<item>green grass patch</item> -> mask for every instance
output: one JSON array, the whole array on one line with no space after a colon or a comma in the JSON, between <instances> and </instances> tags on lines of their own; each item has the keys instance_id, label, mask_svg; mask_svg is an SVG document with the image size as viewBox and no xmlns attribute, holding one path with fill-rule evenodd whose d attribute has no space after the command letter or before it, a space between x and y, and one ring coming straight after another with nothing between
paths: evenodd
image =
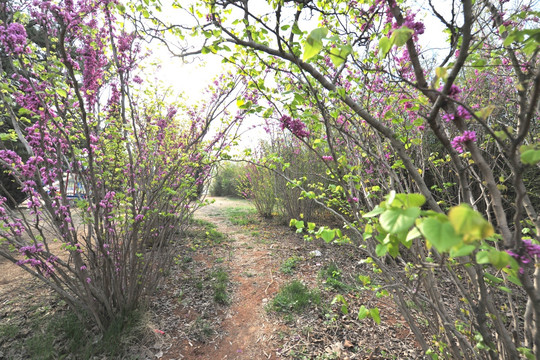
<instances>
[{"instance_id":1,"label":"green grass patch","mask_svg":"<svg viewBox=\"0 0 540 360\"><path fill-rule=\"evenodd\" d=\"M0 326L0 339L12 339L16 337L18 335L19 331L18 327L14 324L3 324L1 325Z\"/></svg>"},{"instance_id":2,"label":"green grass patch","mask_svg":"<svg viewBox=\"0 0 540 360\"><path fill-rule=\"evenodd\" d=\"M294 280L281 288L269 305L270 310L283 313L299 313L311 306L320 304L320 295L317 290L311 289L298 280Z\"/></svg>"},{"instance_id":3,"label":"green grass patch","mask_svg":"<svg viewBox=\"0 0 540 360\"><path fill-rule=\"evenodd\" d=\"M303 260L302 259L302 258L297 256L294 256L290 257L284 261L280 268L280 271L285 274L292 274L297 267L298 263Z\"/></svg>"},{"instance_id":4,"label":"green grass patch","mask_svg":"<svg viewBox=\"0 0 540 360\"><path fill-rule=\"evenodd\" d=\"M225 305L229 303L230 301L229 295L227 289L229 282L229 276L227 272L223 269L217 269L210 274L213 283L214 295L214 301L219 304Z\"/></svg>"},{"instance_id":5,"label":"green grass patch","mask_svg":"<svg viewBox=\"0 0 540 360\"><path fill-rule=\"evenodd\" d=\"M242 226L259 224L260 220L258 219L256 209L249 207L235 207L233 208L228 208L224 209L224 213L227 218L233 225L237 225Z\"/></svg>"},{"instance_id":6,"label":"green grass patch","mask_svg":"<svg viewBox=\"0 0 540 360\"><path fill-rule=\"evenodd\" d=\"M218 231L216 225L204 220L196 219L191 219L191 226L185 233L186 237L191 241L191 249L195 250L202 247L217 245L221 244L228 239L226 235Z\"/></svg>"}]
</instances>

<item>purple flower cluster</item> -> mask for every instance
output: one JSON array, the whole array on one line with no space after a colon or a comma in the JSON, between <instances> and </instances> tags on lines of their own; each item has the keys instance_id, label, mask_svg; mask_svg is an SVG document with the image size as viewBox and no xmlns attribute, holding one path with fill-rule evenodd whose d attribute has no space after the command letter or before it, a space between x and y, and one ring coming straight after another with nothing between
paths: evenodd
<instances>
[{"instance_id":1,"label":"purple flower cluster","mask_svg":"<svg viewBox=\"0 0 540 360\"><path fill-rule=\"evenodd\" d=\"M442 115L442 119L446 121L447 122L451 122L455 120L455 115L453 114L448 114L446 113Z\"/></svg>"},{"instance_id":2,"label":"purple flower cluster","mask_svg":"<svg viewBox=\"0 0 540 360\"><path fill-rule=\"evenodd\" d=\"M417 15L408 11L403 23L403 25L412 30L414 30L413 37L413 38L416 42L418 39L418 35L424 34L425 30L425 24L420 21L415 21L415 16Z\"/></svg>"},{"instance_id":3,"label":"purple flower cluster","mask_svg":"<svg viewBox=\"0 0 540 360\"><path fill-rule=\"evenodd\" d=\"M454 148L460 153L464 152L463 144L464 144L468 142L473 142L477 140L475 131L465 131L464 130L463 135L455 137L452 141L451 143Z\"/></svg>"},{"instance_id":4,"label":"purple flower cluster","mask_svg":"<svg viewBox=\"0 0 540 360\"><path fill-rule=\"evenodd\" d=\"M30 53L30 49L26 47L27 43L27 34L25 29L23 25L18 23L13 23L6 27L0 27L0 44L7 50L11 50L14 55L20 55L26 53Z\"/></svg>"},{"instance_id":5,"label":"purple flower cluster","mask_svg":"<svg viewBox=\"0 0 540 360\"><path fill-rule=\"evenodd\" d=\"M540 245L532 243L532 241L527 239L528 240L523 240L524 249L524 253L521 255L516 253L511 250L506 250L506 252L517 260L524 264L528 264L536 257L540 257Z\"/></svg>"},{"instance_id":6,"label":"purple flower cluster","mask_svg":"<svg viewBox=\"0 0 540 360\"><path fill-rule=\"evenodd\" d=\"M44 251L42 247L45 246L41 243L39 243L36 245L25 246L18 249L21 254L27 254L25 255L32 254L33 254Z\"/></svg>"},{"instance_id":7,"label":"purple flower cluster","mask_svg":"<svg viewBox=\"0 0 540 360\"><path fill-rule=\"evenodd\" d=\"M310 133L309 132L306 128L306 126L301 120L297 119L292 119L290 116L284 115L280 118L281 126L282 130L286 128L290 130L296 137L300 138L309 137Z\"/></svg>"},{"instance_id":8,"label":"purple flower cluster","mask_svg":"<svg viewBox=\"0 0 540 360\"><path fill-rule=\"evenodd\" d=\"M472 116L469 111L464 108L464 107L460 105L460 106L457 107L457 115L461 118L465 120L467 120L471 118Z\"/></svg>"},{"instance_id":9,"label":"purple flower cluster","mask_svg":"<svg viewBox=\"0 0 540 360\"><path fill-rule=\"evenodd\" d=\"M451 122L455 120L456 120L456 116L461 119L466 120L470 119L472 116L470 112L462 106L460 104L457 108L456 112L451 114L443 114L441 118L447 122Z\"/></svg>"},{"instance_id":10,"label":"purple flower cluster","mask_svg":"<svg viewBox=\"0 0 540 360\"><path fill-rule=\"evenodd\" d=\"M29 265L37 269L41 272L47 277L51 275L55 270L54 263L58 261L58 257L54 256L51 256L45 260L42 260L34 258L28 258L17 261L16 264L20 266L25 265ZM18 250L22 253L24 248L29 248L26 253L27 256L29 256L29 253L35 253L43 251L43 249L36 250L36 247L32 246L24 247ZM43 244L38 244L37 247L43 246Z\"/></svg>"},{"instance_id":11,"label":"purple flower cluster","mask_svg":"<svg viewBox=\"0 0 540 360\"><path fill-rule=\"evenodd\" d=\"M457 95L461 93L462 91L457 85L453 84L452 84L449 90L448 96L455 99ZM441 86L439 89L440 93L441 91L442 93L444 86Z\"/></svg>"}]
</instances>

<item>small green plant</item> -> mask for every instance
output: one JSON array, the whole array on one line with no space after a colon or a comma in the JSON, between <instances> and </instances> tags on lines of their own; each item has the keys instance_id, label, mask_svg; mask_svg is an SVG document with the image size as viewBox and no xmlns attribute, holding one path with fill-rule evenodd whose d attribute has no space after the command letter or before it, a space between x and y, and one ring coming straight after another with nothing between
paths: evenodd
<instances>
[{"instance_id":1,"label":"small green plant","mask_svg":"<svg viewBox=\"0 0 540 360\"><path fill-rule=\"evenodd\" d=\"M198 340L204 342L211 336L215 333L213 328L211 322L204 318L199 316L193 323L190 327L190 333Z\"/></svg>"},{"instance_id":2,"label":"small green plant","mask_svg":"<svg viewBox=\"0 0 540 360\"><path fill-rule=\"evenodd\" d=\"M351 289L352 287L342 282L342 275L341 271L336 264L333 262L322 268L319 273L319 278L323 280L325 284L326 289L330 288L339 291L346 291Z\"/></svg>"},{"instance_id":3,"label":"small green plant","mask_svg":"<svg viewBox=\"0 0 540 360\"><path fill-rule=\"evenodd\" d=\"M205 234L207 239L209 243L214 244L220 244L226 239L226 235L220 232L215 229L209 229Z\"/></svg>"},{"instance_id":4,"label":"small green plant","mask_svg":"<svg viewBox=\"0 0 540 360\"><path fill-rule=\"evenodd\" d=\"M277 312L288 313L292 312L299 313L306 308L313 305L320 305L320 295L317 290L311 290L304 284L297 280L295 280L282 287L270 304L270 309Z\"/></svg>"},{"instance_id":5,"label":"small green plant","mask_svg":"<svg viewBox=\"0 0 540 360\"><path fill-rule=\"evenodd\" d=\"M298 264L302 259L301 257L296 256L292 256L285 260L285 262L281 265L280 270L282 273L287 274L292 274L296 268Z\"/></svg>"},{"instance_id":6,"label":"small green plant","mask_svg":"<svg viewBox=\"0 0 540 360\"><path fill-rule=\"evenodd\" d=\"M214 296L214 301L219 304L225 305L230 302L229 296L227 291L227 287L229 282L229 276L227 272L223 269L219 269L211 273L211 277L213 282Z\"/></svg>"}]
</instances>

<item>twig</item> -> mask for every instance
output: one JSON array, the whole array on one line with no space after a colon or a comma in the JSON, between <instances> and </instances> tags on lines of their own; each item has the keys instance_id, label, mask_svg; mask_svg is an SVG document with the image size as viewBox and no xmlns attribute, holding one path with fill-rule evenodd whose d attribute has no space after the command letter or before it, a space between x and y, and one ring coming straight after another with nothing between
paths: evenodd
<instances>
[{"instance_id":1,"label":"twig","mask_svg":"<svg viewBox=\"0 0 540 360\"><path fill-rule=\"evenodd\" d=\"M267 294L267 291L270 286L271 286L274 281L272 273L272 270L270 270L271 281L267 286L265 290L265 294Z\"/></svg>"}]
</instances>

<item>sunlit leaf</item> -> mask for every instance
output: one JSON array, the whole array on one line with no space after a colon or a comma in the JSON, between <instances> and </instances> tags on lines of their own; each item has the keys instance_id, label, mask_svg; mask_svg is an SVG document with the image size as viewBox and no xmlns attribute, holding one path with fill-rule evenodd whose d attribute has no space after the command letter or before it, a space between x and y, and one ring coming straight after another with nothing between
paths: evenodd
<instances>
[{"instance_id":1,"label":"sunlit leaf","mask_svg":"<svg viewBox=\"0 0 540 360\"><path fill-rule=\"evenodd\" d=\"M328 33L328 29L324 28L318 28L311 31L306 40L304 48L303 61L306 61L315 56L322 50L323 46L322 38L323 40Z\"/></svg>"},{"instance_id":2,"label":"sunlit leaf","mask_svg":"<svg viewBox=\"0 0 540 360\"><path fill-rule=\"evenodd\" d=\"M332 63L333 61L334 66L338 67L342 65L345 61L347 56L352 52L352 47L349 45L344 45L346 46L342 46L334 48L330 51L330 56Z\"/></svg>"},{"instance_id":3,"label":"sunlit leaf","mask_svg":"<svg viewBox=\"0 0 540 360\"><path fill-rule=\"evenodd\" d=\"M421 231L429 242L440 252L445 252L449 250L463 241L461 237L456 234L452 225L448 222L442 222L437 219L433 218L426 218L419 226Z\"/></svg>"},{"instance_id":4,"label":"sunlit leaf","mask_svg":"<svg viewBox=\"0 0 540 360\"><path fill-rule=\"evenodd\" d=\"M358 315L358 319L361 320L366 318L370 313L368 309L363 305L362 305L359 310Z\"/></svg>"},{"instance_id":5,"label":"sunlit leaf","mask_svg":"<svg viewBox=\"0 0 540 360\"><path fill-rule=\"evenodd\" d=\"M383 229L391 233L398 233L409 229L414 223L416 219L420 214L420 208L416 207L412 207L406 209L394 208L387 210L380 215L380 223Z\"/></svg>"},{"instance_id":6,"label":"sunlit leaf","mask_svg":"<svg viewBox=\"0 0 540 360\"><path fill-rule=\"evenodd\" d=\"M414 32L414 30L407 28L409 27L404 26L400 28L393 31L392 37L393 41L392 44L398 47L402 46L410 39Z\"/></svg>"},{"instance_id":7,"label":"sunlit leaf","mask_svg":"<svg viewBox=\"0 0 540 360\"><path fill-rule=\"evenodd\" d=\"M462 235L464 242L471 242L483 239L494 234L494 230L492 226L488 221L484 219L482 215L465 204L460 205L452 208L448 215L449 220L457 234Z\"/></svg>"},{"instance_id":8,"label":"sunlit leaf","mask_svg":"<svg viewBox=\"0 0 540 360\"><path fill-rule=\"evenodd\" d=\"M385 58L389 51L392 45L392 41L388 38L386 37L384 37L380 39L379 44L379 49L381 58Z\"/></svg>"}]
</instances>

